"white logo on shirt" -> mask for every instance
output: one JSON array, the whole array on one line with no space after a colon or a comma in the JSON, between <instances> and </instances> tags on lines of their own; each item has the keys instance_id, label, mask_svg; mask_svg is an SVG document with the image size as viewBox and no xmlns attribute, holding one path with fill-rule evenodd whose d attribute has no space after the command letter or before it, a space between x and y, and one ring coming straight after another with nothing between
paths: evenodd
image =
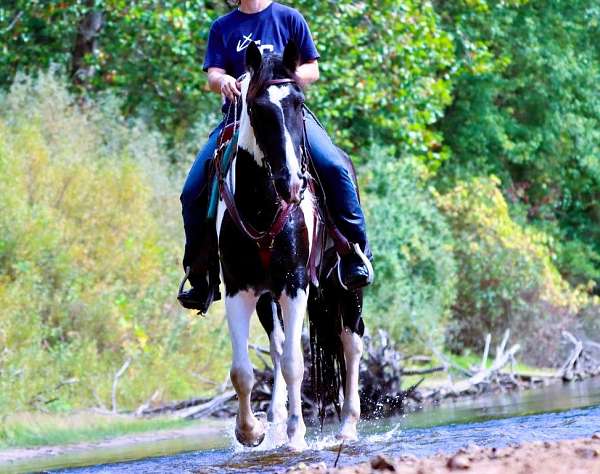
<instances>
[{"instance_id":1,"label":"white logo on shirt","mask_svg":"<svg viewBox=\"0 0 600 474\"><path fill-rule=\"evenodd\" d=\"M242 35L244 40L238 40L237 48L237 52L241 52L247 48L253 40L252 38L253 32L248 35ZM257 40L253 42L255 42L263 55L266 50L271 52L275 49L273 45L261 45L261 40Z\"/></svg>"}]
</instances>

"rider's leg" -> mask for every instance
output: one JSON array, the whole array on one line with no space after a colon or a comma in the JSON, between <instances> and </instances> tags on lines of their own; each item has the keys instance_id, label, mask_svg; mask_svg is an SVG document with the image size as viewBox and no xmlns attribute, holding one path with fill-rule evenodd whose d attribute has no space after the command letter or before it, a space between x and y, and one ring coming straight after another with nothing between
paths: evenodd
<instances>
[{"instance_id":1,"label":"rider's leg","mask_svg":"<svg viewBox=\"0 0 600 474\"><path fill-rule=\"evenodd\" d=\"M328 209L332 219L340 231L349 242L358 244L360 250L370 256L367 240L365 220L358 196L358 191L353 179L353 174L349 164L340 150L334 145L324 129L319 124L311 112L306 111L306 128L309 148L313 164L323 188ZM352 252L341 257L343 270L341 277L343 285L353 288L363 286L371 282L373 277L372 267L364 256Z\"/></svg>"},{"instance_id":2,"label":"rider's leg","mask_svg":"<svg viewBox=\"0 0 600 474\"><path fill-rule=\"evenodd\" d=\"M186 240L183 264L185 270L190 269L189 280L193 289L180 293L179 300L184 306L192 309L205 310L209 287L207 277L207 272L211 256L208 244L208 235L206 218L208 202L209 169L210 161L214 154L222 127L221 123L210 135L208 141L198 154L187 176L180 198L182 206L182 211Z\"/></svg>"}]
</instances>

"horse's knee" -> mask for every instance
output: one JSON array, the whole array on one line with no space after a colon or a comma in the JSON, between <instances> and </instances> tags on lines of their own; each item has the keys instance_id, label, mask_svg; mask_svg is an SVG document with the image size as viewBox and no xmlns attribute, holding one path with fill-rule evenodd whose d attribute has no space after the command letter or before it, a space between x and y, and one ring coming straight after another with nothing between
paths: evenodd
<instances>
[{"instance_id":1,"label":"horse's knee","mask_svg":"<svg viewBox=\"0 0 600 474\"><path fill-rule=\"evenodd\" d=\"M340 337L342 341L344 352L346 357L360 357L363 352L363 343L362 339L359 335L348 328L344 328L341 333Z\"/></svg>"},{"instance_id":2,"label":"horse's knee","mask_svg":"<svg viewBox=\"0 0 600 474\"><path fill-rule=\"evenodd\" d=\"M237 393L248 393L251 391L254 384L254 376L253 372L252 367L246 366L233 366L230 371L230 375L231 381Z\"/></svg>"},{"instance_id":3,"label":"horse's knee","mask_svg":"<svg viewBox=\"0 0 600 474\"><path fill-rule=\"evenodd\" d=\"M298 381L302 379L304 371L304 367L302 354L300 350L297 350L292 353L284 353L282 360L282 370L283 376L287 384L293 383Z\"/></svg>"}]
</instances>

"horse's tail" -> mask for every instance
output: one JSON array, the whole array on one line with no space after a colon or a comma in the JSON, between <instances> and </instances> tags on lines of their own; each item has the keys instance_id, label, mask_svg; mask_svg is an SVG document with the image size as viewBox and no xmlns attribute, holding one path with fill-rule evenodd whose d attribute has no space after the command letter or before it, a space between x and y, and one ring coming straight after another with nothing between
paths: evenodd
<instances>
[{"instance_id":1,"label":"horse's tail","mask_svg":"<svg viewBox=\"0 0 600 474\"><path fill-rule=\"evenodd\" d=\"M340 303L338 292L327 279L319 289L311 285L308 304L308 313L310 334L311 366L310 372L314 399L318 408L318 412L322 427L329 406L333 405L338 416L341 417L340 396L340 389L345 386L346 370L343 348L340 334L342 329L343 307Z\"/></svg>"}]
</instances>

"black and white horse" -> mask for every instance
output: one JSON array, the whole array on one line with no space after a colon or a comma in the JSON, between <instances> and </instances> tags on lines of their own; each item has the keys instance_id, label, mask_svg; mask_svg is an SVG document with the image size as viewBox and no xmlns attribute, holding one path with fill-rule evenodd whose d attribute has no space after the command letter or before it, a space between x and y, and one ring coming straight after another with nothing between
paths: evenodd
<instances>
[{"instance_id":1,"label":"black and white horse","mask_svg":"<svg viewBox=\"0 0 600 474\"><path fill-rule=\"evenodd\" d=\"M358 362L362 353L360 300L349 323L341 311L338 290L325 291L323 287L317 289L309 274L309 262L316 238L315 196L307 186L308 176L303 117L303 91L292 77L299 60L298 48L291 42L282 55L263 56L253 42L248 48L246 58L248 72L241 81L241 110L237 148L228 172L220 180L220 197L216 221L221 272L225 288L225 307L233 351L233 360L230 375L239 400L235 431L238 441L248 447L262 443L267 426L252 413L251 399L254 377L248 351L250 319L255 309L270 339L270 350L274 368L274 383L267 421L277 424L287 423L287 445L295 450L306 447L301 401L301 387L304 371L301 336L307 304L311 320L322 319L312 327L315 356L320 359L319 379L322 391L333 393L343 385L344 401L341 409L342 425L339 436L346 439L355 439L360 409L358 390ZM321 327L329 327L333 335L324 333Z\"/></svg>"}]
</instances>

